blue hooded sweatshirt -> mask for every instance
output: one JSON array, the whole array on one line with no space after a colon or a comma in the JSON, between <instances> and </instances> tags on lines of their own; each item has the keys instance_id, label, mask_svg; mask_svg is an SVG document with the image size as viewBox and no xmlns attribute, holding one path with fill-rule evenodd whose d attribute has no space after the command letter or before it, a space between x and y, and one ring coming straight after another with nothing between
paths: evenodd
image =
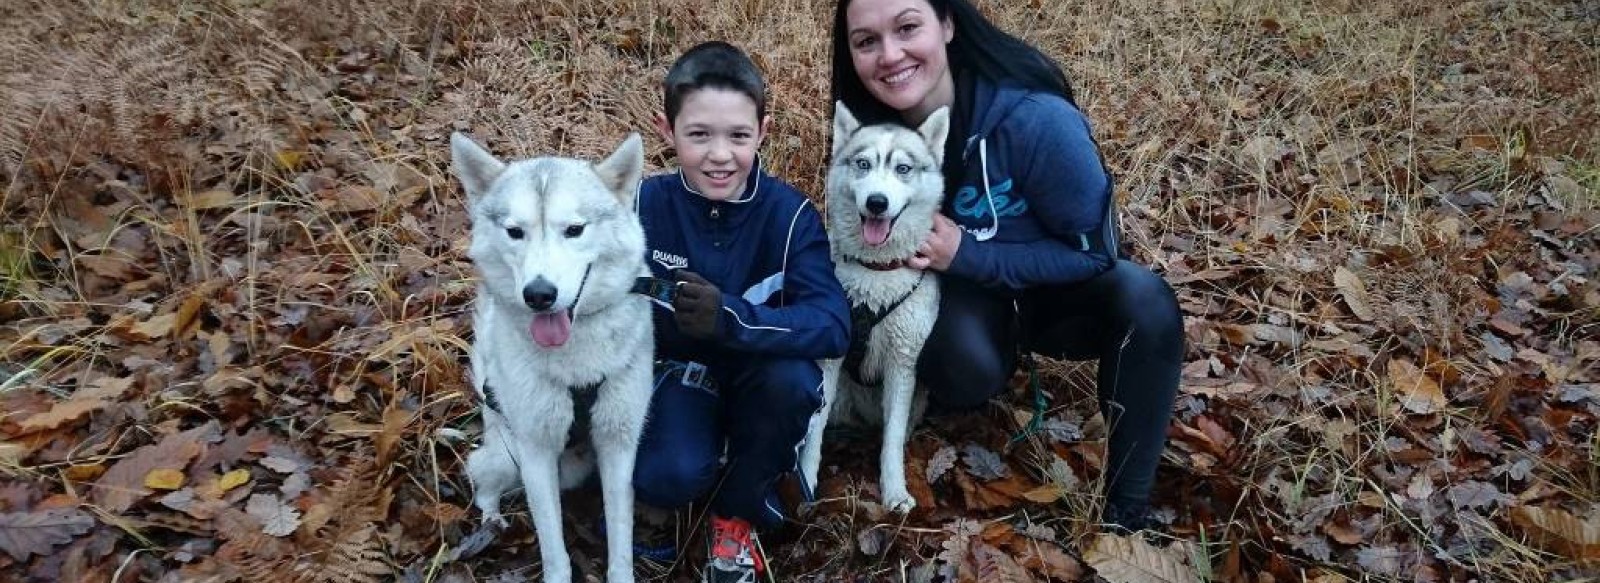
<instances>
[{"instance_id":1,"label":"blue hooded sweatshirt","mask_svg":"<svg viewBox=\"0 0 1600 583\"><path fill-rule=\"evenodd\" d=\"M791 186L762 172L757 164L739 198L715 203L694 192L678 172L650 177L643 182L635 204L646 235L648 264L654 276L671 280L673 269L688 269L706 278L721 290L723 307L716 339L707 342L683 335L676 325L669 305L657 301L654 313L658 357L696 361L708 352L725 350L807 359L837 358L845 353L849 335L849 303L836 276L820 214L808 199Z\"/></svg>"},{"instance_id":2,"label":"blue hooded sweatshirt","mask_svg":"<svg viewBox=\"0 0 1600 583\"><path fill-rule=\"evenodd\" d=\"M962 241L946 272L978 282L987 287L1015 291L1037 286L1082 282L1111 268L1118 246L1111 208L1111 180L1102 163L1086 117L1073 105L1058 95L996 84L979 76L974 76L968 136L951 135L949 140L962 139L960 183L948 187L944 213L963 229Z\"/></svg>"}]
</instances>

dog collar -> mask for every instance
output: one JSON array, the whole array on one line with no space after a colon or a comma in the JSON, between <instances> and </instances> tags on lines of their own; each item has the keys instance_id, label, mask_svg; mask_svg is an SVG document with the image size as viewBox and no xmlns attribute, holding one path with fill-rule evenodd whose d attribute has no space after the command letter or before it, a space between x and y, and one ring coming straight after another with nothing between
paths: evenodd
<instances>
[{"instance_id":1,"label":"dog collar","mask_svg":"<svg viewBox=\"0 0 1600 583\"><path fill-rule=\"evenodd\" d=\"M856 259L855 262L874 271L894 271L906 266L906 261L899 259L887 262L872 262Z\"/></svg>"}]
</instances>

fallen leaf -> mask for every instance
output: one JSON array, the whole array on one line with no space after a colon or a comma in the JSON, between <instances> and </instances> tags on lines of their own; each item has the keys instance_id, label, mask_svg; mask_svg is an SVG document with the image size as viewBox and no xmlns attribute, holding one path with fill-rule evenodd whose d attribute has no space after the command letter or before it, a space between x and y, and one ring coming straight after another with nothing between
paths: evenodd
<instances>
[{"instance_id":1,"label":"fallen leaf","mask_svg":"<svg viewBox=\"0 0 1600 583\"><path fill-rule=\"evenodd\" d=\"M1014 484L1009 488L997 488L991 486L1015 482L1011 479L987 483L980 482L973 478L969 472L957 472L953 474L957 486L961 491L964 505L970 510L989 510L1014 506L1026 487Z\"/></svg>"},{"instance_id":2,"label":"fallen leaf","mask_svg":"<svg viewBox=\"0 0 1600 583\"><path fill-rule=\"evenodd\" d=\"M76 257L76 262L95 274L102 277L120 281L125 281L132 278L136 262L120 253L103 253L95 255L80 255Z\"/></svg>"},{"instance_id":3,"label":"fallen leaf","mask_svg":"<svg viewBox=\"0 0 1600 583\"><path fill-rule=\"evenodd\" d=\"M9 442L0 442L0 463L15 465L20 464L21 460L29 454L30 449L21 444Z\"/></svg>"},{"instance_id":4,"label":"fallen leaf","mask_svg":"<svg viewBox=\"0 0 1600 583\"><path fill-rule=\"evenodd\" d=\"M943 475L953 468L958 458L958 454L954 446L946 445L936 451L929 459L927 464L926 475L927 482L931 484L938 481Z\"/></svg>"},{"instance_id":5,"label":"fallen leaf","mask_svg":"<svg viewBox=\"0 0 1600 583\"><path fill-rule=\"evenodd\" d=\"M467 517L468 512L465 508L446 502L439 502L428 506L423 509L423 513L442 524L449 524L457 522Z\"/></svg>"},{"instance_id":6,"label":"fallen leaf","mask_svg":"<svg viewBox=\"0 0 1600 583\"><path fill-rule=\"evenodd\" d=\"M322 199L318 201L318 206L332 212L341 212L348 213L373 211L382 207L388 197L386 194L370 186L355 185L327 193Z\"/></svg>"},{"instance_id":7,"label":"fallen leaf","mask_svg":"<svg viewBox=\"0 0 1600 583\"><path fill-rule=\"evenodd\" d=\"M1021 549L1012 548L1013 553L1017 556L1023 566L1048 578L1060 581L1078 581L1084 579L1084 565L1053 543L1042 542L1040 543L1020 545Z\"/></svg>"},{"instance_id":8,"label":"fallen leaf","mask_svg":"<svg viewBox=\"0 0 1600 583\"><path fill-rule=\"evenodd\" d=\"M111 403L101 399L77 399L55 403L50 410L29 416L18 423L20 430L19 435L49 429L54 429L66 424L77 421L87 416L92 412L105 407Z\"/></svg>"},{"instance_id":9,"label":"fallen leaf","mask_svg":"<svg viewBox=\"0 0 1600 583\"><path fill-rule=\"evenodd\" d=\"M121 398L136 382L136 378L128 377L102 376L88 383L73 393L71 398L75 400L98 399L115 401Z\"/></svg>"},{"instance_id":10,"label":"fallen leaf","mask_svg":"<svg viewBox=\"0 0 1600 583\"><path fill-rule=\"evenodd\" d=\"M382 418L382 431L374 437L374 443L377 456L377 464L381 466L387 466L392 460L397 451L397 446L400 442L404 428L413 419L413 414L400 406L401 398L393 399L384 410Z\"/></svg>"},{"instance_id":11,"label":"fallen leaf","mask_svg":"<svg viewBox=\"0 0 1600 583\"><path fill-rule=\"evenodd\" d=\"M217 483L217 487L220 492L226 492L246 483L250 480L250 474L248 470L244 469L238 469L222 474Z\"/></svg>"},{"instance_id":12,"label":"fallen leaf","mask_svg":"<svg viewBox=\"0 0 1600 583\"><path fill-rule=\"evenodd\" d=\"M286 499L292 499L299 496L311 487L309 475L303 472L297 472L284 479L279 489Z\"/></svg>"},{"instance_id":13,"label":"fallen leaf","mask_svg":"<svg viewBox=\"0 0 1600 583\"><path fill-rule=\"evenodd\" d=\"M1600 524L1582 520L1564 510L1548 507L1519 506L1510 510L1512 522L1526 533L1534 544L1574 560L1587 561L1600 559Z\"/></svg>"},{"instance_id":14,"label":"fallen leaf","mask_svg":"<svg viewBox=\"0 0 1600 583\"><path fill-rule=\"evenodd\" d=\"M1415 500L1424 500L1433 495L1435 491L1434 484L1427 474L1419 472L1411 480L1406 490L1406 495Z\"/></svg>"},{"instance_id":15,"label":"fallen leaf","mask_svg":"<svg viewBox=\"0 0 1600 583\"><path fill-rule=\"evenodd\" d=\"M886 535L880 528L870 527L858 533L856 537L859 550L865 555L871 557L879 555L883 551Z\"/></svg>"},{"instance_id":16,"label":"fallen leaf","mask_svg":"<svg viewBox=\"0 0 1600 583\"><path fill-rule=\"evenodd\" d=\"M1402 406L1408 411L1418 414L1431 414L1442 410L1449 404L1442 389L1436 382L1410 361L1396 358L1389 361L1388 374Z\"/></svg>"},{"instance_id":17,"label":"fallen leaf","mask_svg":"<svg viewBox=\"0 0 1600 583\"><path fill-rule=\"evenodd\" d=\"M154 469L145 475L144 482L145 487L155 490L176 490L182 487L185 480L184 472L174 469L166 468Z\"/></svg>"},{"instance_id":18,"label":"fallen leaf","mask_svg":"<svg viewBox=\"0 0 1600 583\"><path fill-rule=\"evenodd\" d=\"M200 323L199 319L201 310L205 305L207 297L211 294L215 284L207 284L190 293L174 312L174 321L171 334L174 339L186 339L197 330Z\"/></svg>"},{"instance_id":19,"label":"fallen leaf","mask_svg":"<svg viewBox=\"0 0 1600 583\"><path fill-rule=\"evenodd\" d=\"M262 522L262 533L272 536L281 537L291 535L300 524L299 511L282 503L276 494L264 493L252 494L246 505L246 513Z\"/></svg>"},{"instance_id":20,"label":"fallen leaf","mask_svg":"<svg viewBox=\"0 0 1600 583\"><path fill-rule=\"evenodd\" d=\"M1205 436L1218 446L1221 450L1225 451L1230 448L1234 444L1236 440L1229 432L1210 416L1202 414L1196 417L1195 422L1196 428L1203 432Z\"/></svg>"},{"instance_id":21,"label":"fallen leaf","mask_svg":"<svg viewBox=\"0 0 1600 583\"><path fill-rule=\"evenodd\" d=\"M1465 150L1481 150L1498 151L1500 148L1500 142L1495 136L1480 134L1466 135L1458 139L1458 148Z\"/></svg>"},{"instance_id":22,"label":"fallen leaf","mask_svg":"<svg viewBox=\"0 0 1600 583\"><path fill-rule=\"evenodd\" d=\"M1518 338L1528 335L1531 331L1504 316L1498 315L1488 321L1489 327L1505 335Z\"/></svg>"},{"instance_id":23,"label":"fallen leaf","mask_svg":"<svg viewBox=\"0 0 1600 583\"><path fill-rule=\"evenodd\" d=\"M1331 520L1323 524L1322 531L1338 542L1347 545L1356 545L1364 542L1364 536L1360 530L1349 523L1335 520Z\"/></svg>"},{"instance_id":24,"label":"fallen leaf","mask_svg":"<svg viewBox=\"0 0 1600 583\"><path fill-rule=\"evenodd\" d=\"M70 481L79 482L84 482L93 480L104 474L106 467L99 464L76 464L68 467L64 472L63 476Z\"/></svg>"},{"instance_id":25,"label":"fallen leaf","mask_svg":"<svg viewBox=\"0 0 1600 583\"><path fill-rule=\"evenodd\" d=\"M305 157L307 153L297 150L285 149L277 152L274 157L275 160L281 169L288 171L292 171L298 168Z\"/></svg>"},{"instance_id":26,"label":"fallen leaf","mask_svg":"<svg viewBox=\"0 0 1600 583\"><path fill-rule=\"evenodd\" d=\"M1022 493L1021 497L1030 501L1042 504L1050 504L1059 500L1066 494L1066 490L1060 486L1053 484L1047 484Z\"/></svg>"},{"instance_id":27,"label":"fallen leaf","mask_svg":"<svg viewBox=\"0 0 1600 583\"><path fill-rule=\"evenodd\" d=\"M1362 321L1372 321L1374 317L1370 302L1370 297L1361 279L1354 273L1340 265L1336 270L1334 274L1335 285L1342 298L1354 314Z\"/></svg>"},{"instance_id":28,"label":"fallen leaf","mask_svg":"<svg viewBox=\"0 0 1600 583\"><path fill-rule=\"evenodd\" d=\"M289 447L279 444L274 444L267 449L268 455L260 460L261 465L281 474L291 474L309 468L312 463L306 457Z\"/></svg>"},{"instance_id":29,"label":"fallen leaf","mask_svg":"<svg viewBox=\"0 0 1600 583\"><path fill-rule=\"evenodd\" d=\"M1008 469L1003 459L995 453L977 444L968 444L963 449L963 454L962 458L966 463L972 475L983 480L995 480L1007 475Z\"/></svg>"},{"instance_id":30,"label":"fallen leaf","mask_svg":"<svg viewBox=\"0 0 1600 583\"><path fill-rule=\"evenodd\" d=\"M1375 546L1357 550L1357 563L1365 570L1370 573L1387 576L1394 576L1399 574L1404 566L1404 553L1399 549L1393 546Z\"/></svg>"},{"instance_id":31,"label":"fallen leaf","mask_svg":"<svg viewBox=\"0 0 1600 583\"><path fill-rule=\"evenodd\" d=\"M1491 483L1469 480L1453 485L1446 490L1445 494L1454 509L1459 510L1470 508L1485 508L1504 503L1510 498Z\"/></svg>"},{"instance_id":32,"label":"fallen leaf","mask_svg":"<svg viewBox=\"0 0 1600 583\"><path fill-rule=\"evenodd\" d=\"M1058 443L1067 443L1079 441L1083 439L1082 429L1078 423L1057 417L1049 417L1042 423L1041 432L1051 440Z\"/></svg>"},{"instance_id":33,"label":"fallen leaf","mask_svg":"<svg viewBox=\"0 0 1600 583\"><path fill-rule=\"evenodd\" d=\"M194 429L170 435L157 444L140 448L110 467L96 483L93 496L109 513L120 514L151 492L143 486L145 477L155 469L169 469L182 470L203 448L200 440L206 435L216 433L220 427L213 421Z\"/></svg>"},{"instance_id":34,"label":"fallen leaf","mask_svg":"<svg viewBox=\"0 0 1600 583\"><path fill-rule=\"evenodd\" d=\"M51 509L28 513L0 513L0 547L18 561L25 561L30 554L47 555L56 546L70 542L73 538L86 532L94 526L95 520L89 515L75 509Z\"/></svg>"},{"instance_id":35,"label":"fallen leaf","mask_svg":"<svg viewBox=\"0 0 1600 583\"><path fill-rule=\"evenodd\" d=\"M1277 161L1281 159L1288 151L1284 146L1283 141L1275 136L1267 135L1260 135L1252 138L1245 143L1240 150L1244 160L1253 161L1263 170L1270 170Z\"/></svg>"},{"instance_id":36,"label":"fallen leaf","mask_svg":"<svg viewBox=\"0 0 1600 583\"><path fill-rule=\"evenodd\" d=\"M223 190L209 190L192 195L188 199L189 208L196 210L204 210L229 207L233 205L237 198L231 191Z\"/></svg>"},{"instance_id":37,"label":"fallen leaf","mask_svg":"<svg viewBox=\"0 0 1600 583\"><path fill-rule=\"evenodd\" d=\"M130 332L137 338L147 341L164 337L171 333L178 320L178 314L174 312L155 316L130 328Z\"/></svg>"},{"instance_id":38,"label":"fallen leaf","mask_svg":"<svg viewBox=\"0 0 1600 583\"><path fill-rule=\"evenodd\" d=\"M159 503L166 507L183 512L194 519L207 520L215 518L219 512L230 507L228 502L197 491L193 488L184 488L169 493L158 499Z\"/></svg>"},{"instance_id":39,"label":"fallen leaf","mask_svg":"<svg viewBox=\"0 0 1600 583\"><path fill-rule=\"evenodd\" d=\"M1096 538L1092 546L1084 554L1084 560L1103 578L1112 583L1199 583L1200 579L1188 563L1186 557L1171 548L1156 548L1137 536L1126 537L1103 534Z\"/></svg>"},{"instance_id":40,"label":"fallen leaf","mask_svg":"<svg viewBox=\"0 0 1600 583\"><path fill-rule=\"evenodd\" d=\"M977 569L977 578L981 581L1003 581L1009 583L1030 583L1034 581L1027 571L1009 555L980 540L972 542L971 550L973 562Z\"/></svg>"}]
</instances>

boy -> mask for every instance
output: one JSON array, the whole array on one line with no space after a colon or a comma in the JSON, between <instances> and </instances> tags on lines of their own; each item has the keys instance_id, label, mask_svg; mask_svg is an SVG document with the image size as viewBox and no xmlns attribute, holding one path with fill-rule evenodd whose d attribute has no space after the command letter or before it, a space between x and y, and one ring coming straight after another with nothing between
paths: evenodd
<instances>
[{"instance_id":1,"label":"boy","mask_svg":"<svg viewBox=\"0 0 1600 583\"><path fill-rule=\"evenodd\" d=\"M820 214L799 191L760 170L756 153L768 129L765 86L756 67L742 51L724 42L706 42L687 51L673 64L664 81L664 110L655 116L655 127L677 153L679 171L651 177L641 185L637 204L649 248L647 258L654 276L679 282L674 300L656 302L657 385L635 466L636 499L659 508L676 508L711 493L711 546L704 581L715 583L753 583L766 566L751 527L769 529L784 522L776 494L777 480L792 471L810 418L821 406L821 371L815 360L842 357L848 345L849 305L835 272Z\"/></svg>"}]
</instances>

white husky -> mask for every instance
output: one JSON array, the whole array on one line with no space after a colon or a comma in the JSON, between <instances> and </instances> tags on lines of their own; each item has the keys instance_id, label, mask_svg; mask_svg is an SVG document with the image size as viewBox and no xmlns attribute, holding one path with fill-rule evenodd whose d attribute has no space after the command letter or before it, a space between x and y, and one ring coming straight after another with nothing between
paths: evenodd
<instances>
[{"instance_id":1,"label":"white husky","mask_svg":"<svg viewBox=\"0 0 1600 583\"><path fill-rule=\"evenodd\" d=\"M948 126L948 109L935 111L915 131L892 124L862 126L842 103L836 105L831 166L827 178L827 225L837 275L852 304L852 344L848 357L823 362L825 400L823 409L811 422L800 464L806 482L815 486L820 460L823 429L827 423L882 424L884 431L880 460L880 482L885 506L904 513L916 505L908 491L904 473L904 452L909 429L924 407L926 395L915 387L915 363L937 317L940 296L936 275L905 266L931 229L943 195L944 183L940 168Z\"/></svg>"},{"instance_id":2,"label":"white husky","mask_svg":"<svg viewBox=\"0 0 1600 583\"><path fill-rule=\"evenodd\" d=\"M473 383L486 404L483 445L470 454L466 468L475 490L475 502L487 521L504 525L498 499L521 478L537 535L545 582L568 583L572 578L569 557L563 542L559 490L581 483L599 462L608 547L607 582L632 582L633 478L635 456L651 395L652 329L648 299L628 293L636 278L649 273L644 261L644 236L632 206L644 165L639 135L630 135L611 156L595 164L573 159L550 157L504 163L460 133L451 138L453 169L468 196L472 228L469 254L479 273L471 363Z\"/></svg>"}]
</instances>

